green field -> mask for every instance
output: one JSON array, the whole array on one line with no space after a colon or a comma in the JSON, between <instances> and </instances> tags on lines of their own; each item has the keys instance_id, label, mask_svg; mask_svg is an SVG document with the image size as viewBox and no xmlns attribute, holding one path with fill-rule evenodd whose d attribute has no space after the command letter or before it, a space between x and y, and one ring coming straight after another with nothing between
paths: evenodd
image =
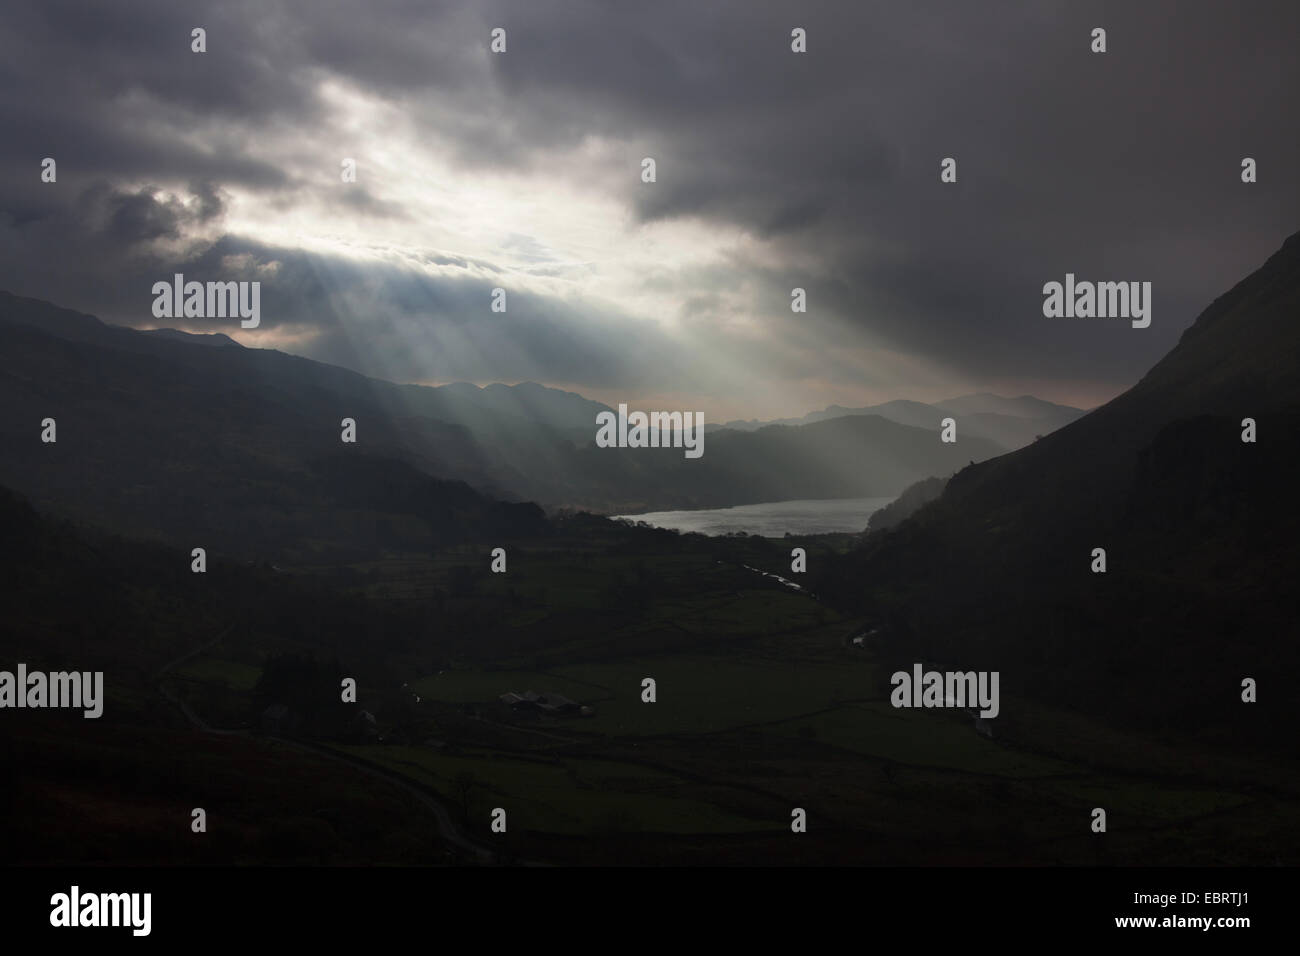
<instances>
[{"instance_id":1,"label":"green field","mask_svg":"<svg viewBox=\"0 0 1300 956\"><path fill-rule=\"evenodd\" d=\"M685 795L686 783L672 775L614 761L575 758L550 760L513 758L491 752L451 756L413 747L349 746L338 748L393 770L435 789L451 806L459 806L462 797L456 781L461 774L471 774L476 782L468 791L471 820L488 821L491 808L506 808L510 827L564 834L587 834L609 829L681 834L742 832L777 829L783 821L745 819Z\"/></svg>"},{"instance_id":2,"label":"green field","mask_svg":"<svg viewBox=\"0 0 1300 956\"><path fill-rule=\"evenodd\" d=\"M241 692L249 692L254 688L261 673L261 669L252 665L206 656L199 656L175 668L171 673L177 677L225 686L231 690Z\"/></svg>"},{"instance_id":3,"label":"green field","mask_svg":"<svg viewBox=\"0 0 1300 956\"><path fill-rule=\"evenodd\" d=\"M353 568L366 599L414 612L429 628L413 634L382 676L360 675L361 704L379 715L380 739L328 744L436 794L466 832L486 837L491 810L506 809L515 853L581 861L582 836L603 835L607 853L634 844L641 859L685 860L705 837L741 847L738 859L801 859L788 837L791 809L805 809L822 858L850 862L958 862L1016 860L1143 863L1153 847L1175 861L1228 823L1247 840L1242 856L1256 859L1287 820L1287 804L1244 792L1257 767L1228 755L1212 766L1192 763L1179 747L1109 729L1081 714L1005 697L993 740L979 735L964 711L892 708L888 668L847 639L865 627L804 595L757 581L757 576L699 553L591 554L536 545L511 549L508 575L463 574L486 558L470 548L429 557L397 557ZM233 723L261 675L248 640L214 648L174 670L191 704ZM500 694L526 691L557 692L593 710L590 717L522 716L499 702ZM1107 841L1090 840L1090 810L1100 805L1110 816ZM642 701L644 678L656 680L656 701ZM455 653L426 653L454 636Z\"/></svg>"}]
</instances>

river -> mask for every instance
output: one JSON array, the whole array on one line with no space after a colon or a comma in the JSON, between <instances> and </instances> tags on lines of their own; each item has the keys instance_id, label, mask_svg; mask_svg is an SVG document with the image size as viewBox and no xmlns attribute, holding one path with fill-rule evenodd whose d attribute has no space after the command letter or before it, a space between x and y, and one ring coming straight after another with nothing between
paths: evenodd
<instances>
[{"instance_id":1,"label":"river","mask_svg":"<svg viewBox=\"0 0 1300 956\"><path fill-rule=\"evenodd\" d=\"M668 511L614 516L635 521L643 521L653 526L709 535L723 535L738 532L767 537L783 537L787 532L793 535L843 532L856 533L865 530L870 514L896 500L892 497L868 498L799 500L769 502L718 509Z\"/></svg>"}]
</instances>

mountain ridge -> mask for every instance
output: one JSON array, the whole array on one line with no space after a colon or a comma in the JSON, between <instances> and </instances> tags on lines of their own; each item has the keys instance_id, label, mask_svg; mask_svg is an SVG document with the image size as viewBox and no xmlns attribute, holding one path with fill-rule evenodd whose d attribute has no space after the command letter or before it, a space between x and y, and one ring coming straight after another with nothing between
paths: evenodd
<instances>
[{"instance_id":1,"label":"mountain ridge","mask_svg":"<svg viewBox=\"0 0 1300 956\"><path fill-rule=\"evenodd\" d=\"M939 442L938 421L903 426L882 416L846 416L834 427L813 421L796 437L776 426L747 433L709 429L706 459L683 463L680 450L595 448L596 417L607 405L537 383L429 386L393 383L273 349L210 347L222 341L178 332L173 335L109 325L92 316L7 293L0 297L0 334L7 346L0 360L0 395L13 411L7 436L16 453L0 477L38 500L59 493L74 506L89 506L47 460L58 456L32 447L20 422L39 422L62 407L60 429L86 427L97 443L142 414L155 445L136 447L137 465L101 447L102 467L116 468L127 486L154 486L149 473L208 458L195 436L224 443L280 468L291 458L299 471L338 440L342 419L355 420L365 453L407 461L428 475L465 482L494 499L618 513L669 508L716 507L792 498L888 496L925 477L950 474L966 462L1004 453L1007 443L980 435L980 415L964 420L956 446ZM185 451L162 459L174 429Z\"/></svg>"},{"instance_id":2,"label":"mountain ridge","mask_svg":"<svg viewBox=\"0 0 1300 956\"><path fill-rule=\"evenodd\" d=\"M959 470L939 497L890 530L870 535L817 585L850 606L891 619L891 653L1003 668L1005 685L1061 698L1084 710L1100 694L1114 695L1117 711L1172 731L1182 723L1225 739L1251 721L1237 697L1240 678L1300 667L1294 647L1282 639L1300 611L1291 583L1300 569L1294 542L1300 531L1292 496L1300 474L1300 323L1300 234L1208 307L1174 348L1124 394L1026 448ZM1300 718L1300 707L1277 701L1259 716L1277 733L1283 715ZM1258 441L1242 442L1243 420L1256 421ZM1177 653L1151 638L1158 634L1179 634ZM1093 572L1097 547L1105 550L1106 572Z\"/></svg>"}]
</instances>

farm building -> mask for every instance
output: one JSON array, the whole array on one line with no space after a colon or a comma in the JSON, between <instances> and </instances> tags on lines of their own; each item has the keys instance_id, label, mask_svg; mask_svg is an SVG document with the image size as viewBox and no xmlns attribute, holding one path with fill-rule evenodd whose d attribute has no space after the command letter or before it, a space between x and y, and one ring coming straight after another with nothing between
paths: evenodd
<instances>
[{"instance_id":1,"label":"farm building","mask_svg":"<svg viewBox=\"0 0 1300 956\"><path fill-rule=\"evenodd\" d=\"M584 707L564 696L553 692L539 693L531 690L527 690L521 694L512 691L501 695L498 699L514 713L534 713L554 716L565 715L587 715L591 713L590 708Z\"/></svg>"}]
</instances>

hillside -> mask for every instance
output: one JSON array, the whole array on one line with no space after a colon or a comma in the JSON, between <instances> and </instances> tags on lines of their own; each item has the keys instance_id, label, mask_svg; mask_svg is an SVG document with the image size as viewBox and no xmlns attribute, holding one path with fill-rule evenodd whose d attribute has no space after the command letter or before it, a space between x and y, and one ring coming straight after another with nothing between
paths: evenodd
<instances>
[{"instance_id":1,"label":"hillside","mask_svg":"<svg viewBox=\"0 0 1300 956\"><path fill-rule=\"evenodd\" d=\"M1240 703L1240 680L1293 672L1299 661L1289 634L1296 618L1297 520L1293 496L1300 474L1300 335L1300 240L1297 234L1261 267L1206 309L1173 350L1127 393L1064 428L1013 454L965 468L950 480L943 496L890 533L871 536L820 584L848 606L876 611L892 620L890 647L902 659L933 659L1002 670L1004 692L1055 700L1159 729L1180 739L1209 738L1247 748L1290 745L1298 714L1296 698L1273 680L1266 704L1250 707ZM1242 419L1255 418L1259 437L1254 444L1241 441ZM1091 573L1092 549L1106 548L1107 573Z\"/></svg>"}]
</instances>

